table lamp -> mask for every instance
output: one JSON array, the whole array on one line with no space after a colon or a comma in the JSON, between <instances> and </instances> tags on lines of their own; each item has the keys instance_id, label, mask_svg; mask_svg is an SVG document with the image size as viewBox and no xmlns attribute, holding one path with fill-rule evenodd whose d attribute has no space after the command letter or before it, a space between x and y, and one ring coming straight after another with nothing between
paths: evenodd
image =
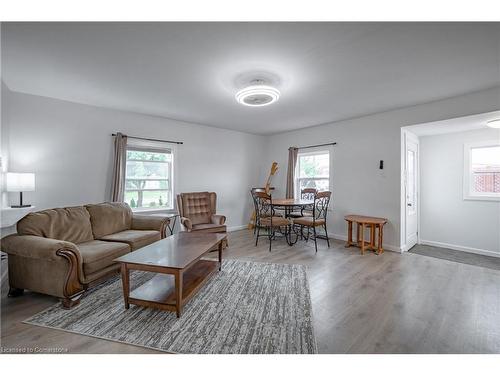
<instances>
[{"instance_id":1,"label":"table lamp","mask_svg":"<svg viewBox=\"0 0 500 375\"><path fill-rule=\"evenodd\" d=\"M29 207L32 205L23 205L23 192L35 190L35 173L16 173L8 172L6 175L6 188L7 192L20 192L20 201L19 205L12 205L11 208L18 208Z\"/></svg>"}]
</instances>

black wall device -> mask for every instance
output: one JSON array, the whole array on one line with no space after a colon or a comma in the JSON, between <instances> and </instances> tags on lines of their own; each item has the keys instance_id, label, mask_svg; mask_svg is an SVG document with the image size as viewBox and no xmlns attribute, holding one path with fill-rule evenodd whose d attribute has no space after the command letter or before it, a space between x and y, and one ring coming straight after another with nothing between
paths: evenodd
<instances>
[{"instance_id":1,"label":"black wall device","mask_svg":"<svg viewBox=\"0 0 500 375\"><path fill-rule=\"evenodd\" d=\"M380 170L384 169L384 161L382 160L380 160L379 165L379 169L382 169Z\"/></svg>"}]
</instances>

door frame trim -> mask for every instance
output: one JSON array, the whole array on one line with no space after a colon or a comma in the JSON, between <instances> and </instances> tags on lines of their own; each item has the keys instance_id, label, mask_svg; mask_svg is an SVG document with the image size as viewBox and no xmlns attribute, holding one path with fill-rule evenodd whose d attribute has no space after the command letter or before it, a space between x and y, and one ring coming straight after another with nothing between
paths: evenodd
<instances>
[{"instance_id":1,"label":"door frame trim","mask_svg":"<svg viewBox=\"0 0 500 375\"><path fill-rule=\"evenodd\" d=\"M420 233L420 190L420 151L419 138L413 133L401 127L401 144L400 187L400 251L405 252L409 250L409 246L407 241L406 212L406 151L407 139L411 138L417 141L417 193L417 244L421 244Z\"/></svg>"}]
</instances>

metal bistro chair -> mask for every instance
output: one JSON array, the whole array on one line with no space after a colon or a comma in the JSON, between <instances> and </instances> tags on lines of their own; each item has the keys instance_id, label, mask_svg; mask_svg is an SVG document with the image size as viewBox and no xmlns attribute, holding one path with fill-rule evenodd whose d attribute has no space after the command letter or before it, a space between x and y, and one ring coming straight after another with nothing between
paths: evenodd
<instances>
[{"instance_id":1,"label":"metal bistro chair","mask_svg":"<svg viewBox=\"0 0 500 375\"><path fill-rule=\"evenodd\" d=\"M252 188L250 192L252 197L253 205L254 203L255 220L253 228L253 233L255 236L257 229L257 217L258 207L257 202L255 197L255 193L258 192L265 192L265 188Z\"/></svg>"},{"instance_id":2,"label":"metal bistro chair","mask_svg":"<svg viewBox=\"0 0 500 375\"><path fill-rule=\"evenodd\" d=\"M256 210L256 225L257 229L255 246L258 246L258 240L260 236L267 236L269 239L269 251L271 251L272 241L275 236L276 228L280 229L285 226L285 239L288 232L290 224L289 220L281 216L276 216L272 204L272 196L263 192L257 191L253 192L254 202ZM260 229L266 229L267 234L260 235Z\"/></svg>"},{"instance_id":3,"label":"metal bistro chair","mask_svg":"<svg viewBox=\"0 0 500 375\"><path fill-rule=\"evenodd\" d=\"M328 235L327 230L327 224L326 222L328 206L330 201L331 196L331 192L327 191L323 192L319 192L315 194L313 207L312 216L307 216L296 218L293 221L294 225L299 225L302 234L304 228L307 228L307 241L310 235L311 229L313 233L315 245L315 249L317 253L317 238L316 227L323 227L325 231L326 239L329 248L330 247Z\"/></svg>"},{"instance_id":4,"label":"metal bistro chair","mask_svg":"<svg viewBox=\"0 0 500 375\"><path fill-rule=\"evenodd\" d=\"M311 206L303 207L298 211L292 211L289 215L290 217L295 218L306 216L312 216L312 203ZM317 188L305 188L301 190L300 198L303 200L309 200L313 201L315 196L317 192Z\"/></svg>"}]
</instances>

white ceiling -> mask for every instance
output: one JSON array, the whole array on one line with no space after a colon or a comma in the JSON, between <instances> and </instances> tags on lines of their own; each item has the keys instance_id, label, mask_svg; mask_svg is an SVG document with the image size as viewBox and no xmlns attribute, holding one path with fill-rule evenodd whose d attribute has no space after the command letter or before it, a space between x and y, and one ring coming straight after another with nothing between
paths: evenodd
<instances>
[{"instance_id":1,"label":"white ceiling","mask_svg":"<svg viewBox=\"0 0 500 375\"><path fill-rule=\"evenodd\" d=\"M418 136L429 136L436 135L459 132L483 129L488 129L487 121L495 119L500 119L500 110L491 112L468 116L420 124L405 127L405 129L410 131ZM499 134L500 136L500 129Z\"/></svg>"},{"instance_id":2,"label":"white ceiling","mask_svg":"<svg viewBox=\"0 0 500 375\"><path fill-rule=\"evenodd\" d=\"M258 134L270 134L368 114L445 98L500 85L500 23L191 23L2 23L2 62L4 82L11 90L77 102L155 115ZM252 108L240 105L234 99L235 91L255 76L270 79L281 91L281 99L271 106Z\"/></svg>"}]
</instances>

